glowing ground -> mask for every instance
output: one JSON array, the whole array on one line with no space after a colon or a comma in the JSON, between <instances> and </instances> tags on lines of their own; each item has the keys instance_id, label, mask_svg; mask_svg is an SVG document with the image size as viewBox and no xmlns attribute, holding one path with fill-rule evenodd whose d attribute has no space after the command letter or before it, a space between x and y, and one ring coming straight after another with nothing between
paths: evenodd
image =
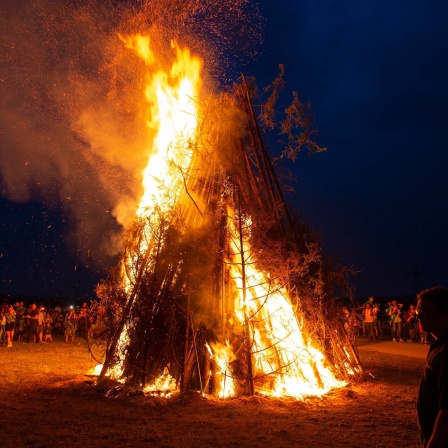
<instances>
[{"instance_id":1,"label":"glowing ground","mask_svg":"<svg viewBox=\"0 0 448 448\"><path fill-rule=\"evenodd\" d=\"M424 360L414 358L367 351L361 351L361 357L367 370L371 370L376 378L320 399L314 398L306 402L287 399L242 398L228 401L207 400L195 394L167 402L157 398L120 394L115 398L106 398L105 391L99 391L91 386L93 379L84 373L94 365L80 339L75 345L68 345L58 340L52 344L15 344L11 350L0 346L0 369L2 380L0 386L0 431L2 435L2 447L85 447L93 444L97 447L134 447L139 446L192 448L211 447L342 447L375 447L390 448L405 444L409 448L418 447L418 435L415 417L415 400Z\"/></svg>"}]
</instances>

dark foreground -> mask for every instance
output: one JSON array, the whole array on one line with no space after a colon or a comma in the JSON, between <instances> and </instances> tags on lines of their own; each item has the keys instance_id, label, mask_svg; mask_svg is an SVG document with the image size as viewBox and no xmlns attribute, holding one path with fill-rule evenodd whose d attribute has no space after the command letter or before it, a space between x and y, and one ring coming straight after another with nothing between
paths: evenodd
<instances>
[{"instance_id":1,"label":"dark foreground","mask_svg":"<svg viewBox=\"0 0 448 448\"><path fill-rule=\"evenodd\" d=\"M418 444L415 407L417 390L424 360L410 357L361 350L361 358L365 366L375 378L321 398L313 398L302 402L290 399L243 398L226 401L202 398L197 394L170 400L120 394L115 398L106 398L105 392L92 387L93 378L85 374L94 364L80 339L71 345L58 341L51 344L14 344L12 349L0 348L0 447L121 447L134 447L147 446L164 448L237 447L344 447L417 448Z\"/></svg>"}]
</instances>

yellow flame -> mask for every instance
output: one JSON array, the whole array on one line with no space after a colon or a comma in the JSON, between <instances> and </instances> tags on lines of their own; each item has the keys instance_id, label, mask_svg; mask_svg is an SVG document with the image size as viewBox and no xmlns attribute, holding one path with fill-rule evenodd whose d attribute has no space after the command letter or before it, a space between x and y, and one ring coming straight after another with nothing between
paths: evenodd
<instances>
[{"instance_id":1,"label":"yellow flame","mask_svg":"<svg viewBox=\"0 0 448 448\"><path fill-rule=\"evenodd\" d=\"M156 394L164 397L168 397L178 390L178 384L175 378L171 376L167 368L165 368L163 373L151 384L145 387L144 392L154 395Z\"/></svg>"},{"instance_id":2,"label":"yellow flame","mask_svg":"<svg viewBox=\"0 0 448 448\"><path fill-rule=\"evenodd\" d=\"M182 175L188 170L191 160L193 144L198 123L198 98L201 86L201 78L202 62L198 57L192 56L187 48L180 48L174 40L171 44L176 56L169 72L162 70L150 70L148 76L149 80L145 90L145 96L149 106L149 117L146 125L157 133L148 151L149 161L143 175L143 181L144 193L137 214L141 216L151 213L156 205L164 212L170 211L175 204L183 181ZM148 36L136 35L122 39L127 47L132 49L151 67L157 60L150 47L150 40Z\"/></svg>"},{"instance_id":3,"label":"yellow flame","mask_svg":"<svg viewBox=\"0 0 448 448\"><path fill-rule=\"evenodd\" d=\"M180 48L175 41L171 43L176 57L169 71L154 68L158 60L151 50L149 37L138 35L122 39L127 47L132 49L148 64L148 82L144 93L149 108L147 126L156 133L148 151L149 160L143 174L143 186L144 192L136 215L152 220L152 225L145 228L146 236L138 253L144 253L151 238L151 234L160 223L156 209L168 219L177 202L189 169L198 125L199 105L198 99L201 87L201 72L203 63L198 57L192 56L187 48Z\"/></svg>"},{"instance_id":4,"label":"yellow flame","mask_svg":"<svg viewBox=\"0 0 448 448\"><path fill-rule=\"evenodd\" d=\"M230 265L231 275L239 292L236 298L235 313L242 326L249 319L251 328L247 329L251 336L254 369L255 389L260 393L273 396L291 396L299 398L308 395L321 395L336 387L342 387L345 383L336 379L331 370L327 367L324 355L311 344L303 335L303 324L299 320L285 289L269 279L269 276L258 271L255 266L256 262L252 257L249 242L244 237L242 251L244 255L245 294L243 288L243 270L241 262L235 259ZM241 254L239 235L234 226L234 220L230 219L231 232L238 237L231 239L234 254ZM246 219L244 226L250 232L250 219Z\"/></svg>"},{"instance_id":5,"label":"yellow flame","mask_svg":"<svg viewBox=\"0 0 448 448\"><path fill-rule=\"evenodd\" d=\"M170 217L182 190L184 179L188 174L198 125L199 105L198 99L201 87L201 72L203 64L199 58L190 54L188 48L182 48L175 42L170 43L176 57L169 70L163 70L158 63L157 55L152 51L149 35L119 36L126 47L133 50L146 64L148 81L144 92L148 107L147 127L155 134L154 139L148 144L148 163L142 175L142 183L144 192L137 211L137 216L148 221L138 249L122 266L123 285L127 293L131 294L136 278L135 266L139 266L138 257L153 250L150 243L157 228L162 226L158 216L163 215L166 219L164 226L168 225ZM123 328L118 345L118 353L123 353L128 343L127 329ZM122 373L121 362L114 368L114 375L119 377Z\"/></svg>"},{"instance_id":6,"label":"yellow flame","mask_svg":"<svg viewBox=\"0 0 448 448\"><path fill-rule=\"evenodd\" d=\"M87 373L89 375L99 376L101 372L103 365L104 364L97 364L96 366L90 369Z\"/></svg>"},{"instance_id":7,"label":"yellow flame","mask_svg":"<svg viewBox=\"0 0 448 448\"><path fill-rule=\"evenodd\" d=\"M236 391L234 378L232 376L231 371L232 373L231 363L235 360L235 356L229 342L226 341L225 345L217 343L211 344L210 348L207 346L211 355L211 359L215 362L218 370L216 374L218 382L218 398L228 398L234 396Z\"/></svg>"},{"instance_id":8,"label":"yellow flame","mask_svg":"<svg viewBox=\"0 0 448 448\"><path fill-rule=\"evenodd\" d=\"M148 109L147 126L155 135L148 148L149 161L142 175L144 192L137 213L138 217L151 220L151 225L145 226L145 235L135 257L152 248L148 245L155 228L162 225L168 226L171 214L178 201L190 166L198 124L202 61L191 55L188 49L182 49L173 41L172 48L176 57L169 70L160 70L157 56L152 52L150 37L136 35L127 37L120 36L126 47L132 49L144 60L148 70L148 81L145 92ZM245 276L246 282L244 290L242 266L236 255L230 264L230 273L238 293L235 305L235 314L243 327L250 320L250 328L245 328L250 334L256 391L267 395L301 397L305 395L320 395L345 384L337 380L325 362L324 355L303 336L303 328L285 289L271 281L268 275L258 271L255 266L256 260L251 259L247 234L243 240L242 251L245 255ZM219 397L229 397L235 395L235 382L231 375L231 364L234 358L231 346L227 344L213 344L211 348L213 361L217 367ZM166 370L159 378L144 390L172 392L178 387L176 381ZM242 250L238 246L239 236L233 219L229 219L230 232L237 236L231 242L233 254L239 254ZM135 281L131 269L126 269L128 277L124 276L125 288L129 293ZM122 333L119 346L124 349L128 343L125 329ZM138 265L136 258L125 261L128 267ZM167 219L163 225L158 218L157 209ZM244 224L246 233L250 233L250 218Z\"/></svg>"}]
</instances>

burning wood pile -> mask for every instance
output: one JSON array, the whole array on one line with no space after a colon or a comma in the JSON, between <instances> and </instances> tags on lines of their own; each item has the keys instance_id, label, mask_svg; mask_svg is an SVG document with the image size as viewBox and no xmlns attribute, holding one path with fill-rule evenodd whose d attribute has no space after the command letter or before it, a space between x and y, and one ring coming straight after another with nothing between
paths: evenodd
<instances>
[{"instance_id":1,"label":"burning wood pile","mask_svg":"<svg viewBox=\"0 0 448 448\"><path fill-rule=\"evenodd\" d=\"M243 77L231 90L220 95L206 93L201 80L202 61L177 43L172 42L172 60L169 68L158 66L158 56L153 52L149 36L120 37L125 46L139 56L147 67L146 100L148 104L148 125L155 135L148 145L148 165L143 175L144 193L133 224L125 237L125 249L119 265L97 288L101 313L92 330L91 340L103 341L106 347L99 381L108 375L139 385L146 391L157 391L166 394L191 390L223 398L242 395L294 396L320 395L360 377L363 371L355 350L345 332L332 299L324 293L323 263L316 236L290 212L283 195L277 172L263 142L261 124L270 126L270 109L282 83L281 74L273 85L270 99L262 109L261 119L255 114L252 96L254 85ZM283 125L284 134L291 138L297 129L302 130L295 141L296 147L307 145L316 150L306 106L295 97ZM284 153L294 151L289 144Z\"/></svg>"}]
</instances>

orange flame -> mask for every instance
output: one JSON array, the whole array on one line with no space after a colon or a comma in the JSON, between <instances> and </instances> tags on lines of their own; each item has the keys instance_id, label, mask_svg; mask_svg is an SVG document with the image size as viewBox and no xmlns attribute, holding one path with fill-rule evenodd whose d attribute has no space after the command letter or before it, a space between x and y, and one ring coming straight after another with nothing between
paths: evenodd
<instances>
[{"instance_id":1,"label":"orange flame","mask_svg":"<svg viewBox=\"0 0 448 448\"><path fill-rule=\"evenodd\" d=\"M137 253L145 253L155 228L160 226L159 213L153 213L157 210L165 216L169 217L178 200L182 188L184 176L188 175L198 122L199 106L198 97L200 92L202 61L191 54L187 48L182 49L173 41L171 46L175 53L176 58L168 72L155 67L158 59L151 49L149 36L136 35L128 37L119 36L125 45L136 52L145 62L148 67L148 80L145 91L145 96L148 103L148 115L147 126L156 133L148 149L149 161L143 173L143 185L144 193L137 211L137 216L151 221L151 226L145 226L145 236ZM135 279L125 278L126 289L129 290ZM127 265L136 265L135 260L128 260Z\"/></svg>"},{"instance_id":2,"label":"orange flame","mask_svg":"<svg viewBox=\"0 0 448 448\"><path fill-rule=\"evenodd\" d=\"M144 392L153 395L158 395L164 397L168 397L177 390L178 386L176 379L171 376L167 368L165 368L163 373L151 384L145 387Z\"/></svg>"},{"instance_id":3,"label":"orange flame","mask_svg":"<svg viewBox=\"0 0 448 448\"><path fill-rule=\"evenodd\" d=\"M252 259L247 234L242 239L244 247L237 247L241 240L234 223L233 210L229 209L229 231L234 237L230 240L234 259L229 264L236 294L235 301L235 316L243 327L250 321L249 328L245 328L251 343L256 391L265 395L302 397L306 395L320 395L345 384L337 380L325 363L324 355L304 337L302 324L299 320L285 288L270 280L269 275L256 270L256 260ZM183 187L184 178L188 176L198 125L202 61L191 55L188 49L182 49L173 41L172 45L176 58L169 71L159 70L157 56L153 53L149 36L136 35L128 37L119 36L126 46L136 52L145 62L148 68L148 81L145 92L149 110L147 125L156 134L148 149L149 160L143 175L144 193L136 215L152 223L145 226L145 235L134 257L151 249L149 243L157 226L167 226ZM231 373L231 364L234 359L231 344L213 344L209 350L218 370L218 395L223 398L233 396L236 389ZM148 390L165 390L171 392L178 386L166 370L163 375ZM135 281L131 269L125 270L123 265L123 275L126 291L130 291ZM126 328L122 333L119 343L119 350L127 345ZM245 282L243 286L242 259L238 260L239 253L244 257ZM124 261L127 266L137 265L137 258ZM246 233L250 233L250 219L246 218L245 224ZM166 223L161 223L157 210L167 218Z\"/></svg>"},{"instance_id":4,"label":"orange flame","mask_svg":"<svg viewBox=\"0 0 448 448\"><path fill-rule=\"evenodd\" d=\"M242 326L248 321L251 326L245 330L250 332L254 367L255 390L263 394L273 396L291 396L299 398L308 395L321 395L336 387L342 387L345 383L336 379L334 375L326 365L324 355L305 338L302 330L303 324L299 320L285 289L274 282L266 275L256 269L256 261L253 257L247 237L243 238L243 247L239 247L239 234L231 217L229 224L231 231L236 237L231 238L232 252L244 258L245 287L243 283L243 275L242 264L235 254L233 262L229 264L231 274L238 292L235 305L235 313ZM244 224L246 233L250 233L251 221L247 218Z\"/></svg>"},{"instance_id":5,"label":"orange flame","mask_svg":"<svg viewBox=\"0 0 448 448\"><path fill-rule=\"evenodd\" d=\"M137 212L138 216L149 216L157 205L163 213L170 212L176 203L183 182L182 173L186 173L190 165L193 144L198 123L199 103L197 99L200 94L202 62L198 57L192 56L187 48L181 49L173 40L171 46L176 55L176 59L172 65L169 73L161 69L149 72L145 95L149 108L147 126L157 133L148 152L149 156L149 161L143 175L143 181L144 193ZM121 37L126 46L134 50L145 62L149 68L153 67L157 60L150 47L150 37L138 35L125 38Z\"/></svg>"},{"instance_id":6,"label":"orange flame","mask_svg":"<svg viewBox=\"0 0 448 448\"><path fill-rule=\"evenodd\" d=\"M138 266L138 256L152 250L149 244L157 227L162 225L159 219L160 213L169 218L177 202L182 189L184 176L188 174L194 145L196 130L198 123L199 107L198 97L200 93L202 62L198 57L192 56L187 48L182 49L172 40L171 45L176 57L168 73L157 66L157 56L153 53L149 36L135 35L133 36L119 36L126 47L133 50L146 63L148 80L145 91L145 96L148 103L148 116L147 127L156 133L153 141L148 144L148 163L142 175L144 193L137 211L137 216L152 222L144 228L145 237L141 239L140 246L133 257L123 262L122 269L123 284L127 293L131 292L136 279L136 273L128 267ZM122 354L128 342L126 327L123 329L118 344L118 352ZM116 377L122 376L120 362L110 374ZM171 388L173 382L168 382Z\"/></svg>"},{"instance_id":7,"label":"orange flame","mask_svg":"<svg viewBox=\"0 0 448 448\"><path fill-rule=\"evenodd\" d=\"M236 358L228 341L223 345L218 343L212 344L209 350L212 360L214 360L218 370L217 374L218 392L218 398L228 398L235 395L235 383L231 373L232 370L231 363Z\"/></svg>"}]
</instances>

